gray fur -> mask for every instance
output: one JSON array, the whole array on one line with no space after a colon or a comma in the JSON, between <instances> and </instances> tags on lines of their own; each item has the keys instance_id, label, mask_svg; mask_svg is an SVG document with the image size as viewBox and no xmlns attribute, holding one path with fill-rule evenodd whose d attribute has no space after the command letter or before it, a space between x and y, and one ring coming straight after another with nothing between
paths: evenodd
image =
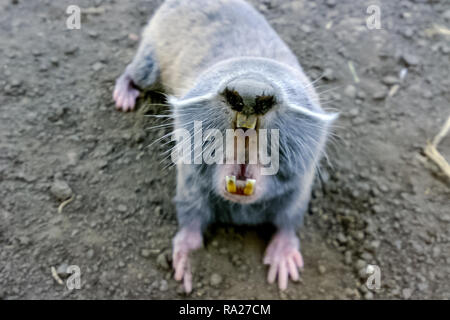
<instances>
[{"instance_id":1,"label":"gray fur","mask_svg":"<svg viewBox=\"0 0 450 320\"><path fill-rule=\"evenodd\" d=\"M215 181L219 165L178 165L176 205L178 218L181 227L197 222L203 227L215 221L239 224L257 224L269 222L281 229L293 229L298 227L307 208L316 167L323 151L329 127L335 117L324 113L319 104L314 88L303 72L296 58L263 17L248 4L240 0L167 0L156 12L143 32L141 45L135 58L128 68L132 79L138 85L144 87L154 86L158 81L172 97L169 101L173 108L176 128L185 127L193 133L192 120L202 120L204 129L217 128L224 132L228 129L233 118L233 113L220 94L229 84L247 78L264 79L272 89L277 103L263 118L261 128L280 128L280 171L274 176L267 176L264 181L264 194L252 204L234 203L222 197L215 186L221 182ZM252 90L250 83L245 90Z\"/></svg>"}]
</instances>

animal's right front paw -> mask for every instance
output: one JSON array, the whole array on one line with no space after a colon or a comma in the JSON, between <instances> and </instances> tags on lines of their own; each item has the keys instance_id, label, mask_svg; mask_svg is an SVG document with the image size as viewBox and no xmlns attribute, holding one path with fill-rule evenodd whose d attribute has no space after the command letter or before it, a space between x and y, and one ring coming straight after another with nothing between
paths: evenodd
<instances>
[{"instance_id":1,"label":"animal's right front paw","mask_svg":"<svg viewBox=\"0 0 450 320\"><path fill-rule=\"evenodd\" d=\"M299 269L302 269L304 264L302 256L299 250L299 241L294 232L279 231L273 237L266 251L264 259L264 264L270 265L268 276L268 282L273 283L277 277L280 290L284 290L287 288L289 276L294 282L299 280Z\"/></svg>"},{"instance_id":2,"label":"animal's right front paw","mask_svg":"<svg viewBox=\"0 0 450 320\"><path fill-rule=\"evenodd\" d=\"M184 288L186 293L190 293L192 290L192 277L191 266L189 258L189 254L186 252L178 252L173 258L173 267L175 271L175 275L174 276L175 280L179 281L183 280Z\"/></svg>"},{"instance_id":3,"label":"animal's right front paw","mask_svg":"<svg viewBox=\"0 0 450 320\"><path fill-rule=\"evenodd\" d=\"M140 93L137 89L133 87L133 83L130 77L125 73L119 77L116 81L115 87L113 95L113 99L115 100L117 109L123 111L133 110L135 106L136 100Z\"/></svg>"},{"instance_id":4,"label":"animal's right front paw","mask_svg":"<svg viewBox=\"0 0 450 320\"><path fill-rule=\"evenodd\" d=\"M202 246L202 234L198 231L194 231L184 228L178 232L173 241L173 267L175 271L175 275L174 276L175 280L179 281L183 280L184 288L187 294L192 291L192 274L190 261L189 256L190 252L199 248Z\"/></svg>"}]
</instances>

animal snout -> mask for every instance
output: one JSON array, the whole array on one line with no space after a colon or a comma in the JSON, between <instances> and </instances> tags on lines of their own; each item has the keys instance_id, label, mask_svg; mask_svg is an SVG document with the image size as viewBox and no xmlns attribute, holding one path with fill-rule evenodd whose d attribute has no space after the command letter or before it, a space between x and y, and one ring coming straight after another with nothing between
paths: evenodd
<instances>
[{"instance_id":1,"label":"animal snout","mask_svg":"<svg viewBox=\"0 0 450 320\"><path fill-rule=\"evenodd\" d=\"M256 117L263 115L271 109L275 103L274 89L270 83L260 80L249 78L232 80L226 87L223 94L229 107L238 113L237 122L238 122L237 127L241 127L238 123L242 124L242 128L253 128L256 123Z\"/></svg>"}]
</instances>

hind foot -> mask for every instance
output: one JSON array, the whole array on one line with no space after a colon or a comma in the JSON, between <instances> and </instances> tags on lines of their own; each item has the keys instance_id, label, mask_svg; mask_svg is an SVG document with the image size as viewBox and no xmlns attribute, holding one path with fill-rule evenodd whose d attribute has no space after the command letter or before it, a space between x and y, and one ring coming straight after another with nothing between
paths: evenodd
<instances>
[{"instance_id":1,"label":"hind foot","mask_svg":"<svg viewBox=\"0 0 450 320\"><path fill-rule=\"evenodd\" d=\"M303 259L299 249L299 240L293 231L278 231L273 237L266 250L264 260L264 264L270 265L267 279L269 283L273 283L277 277L279 289L284 290L287 288L289 276L294 281L299 281L299 268L303 268Z\"/></svg>"},{"instance_id":2,"label":"hind foot","mask_svg":"<svg viewBox=\"0 0 450 320\"><path fill-rule=\"evenodd\" d=\"M189 257L189 253L201 247L203 241L201 232L194 229L188 227L184 227L176 235L173 240L173 267L175 271L175 280L179 281L183 280L185 292L189 294L192 290L192 277L191 266Z\"/></svg>"},{"instance_id":3,"label":"hind foot","mask_svg":"<svg viewBox=\"0 0 450 320\"><path fill-rule=\"evenodd\" d=\"M120 76L116 81L115 87L113 95L113 99L115 100L117 109L125 112L129 110L133 110L135 106L137 97L139 96L139 91L133 86L133 82L130 76L126 72Z\"/></svg>"}]
</instances>

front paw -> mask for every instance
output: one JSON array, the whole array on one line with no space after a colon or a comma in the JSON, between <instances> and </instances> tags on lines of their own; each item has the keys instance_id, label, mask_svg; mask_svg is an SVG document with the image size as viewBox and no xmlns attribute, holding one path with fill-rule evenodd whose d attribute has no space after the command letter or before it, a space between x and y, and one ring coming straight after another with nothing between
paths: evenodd
<instances>
[{"instance_id":1,"label":"front paw","mask_svg":"<svg viewBox=\"0 0 450 320\"><path fill-rule=\"evenodd\" d=\"M174 238L173 243L173 267L175 271L175 275L174 276L175 280L179 281L183 280L184 288L187 294L192 291L192 276L191 265L189 255L190 252L199 248L202 246L202 237L201 233L196 231L192 231L188 229L181 229Z\"/></svg>"},{"instance_id":2,"label":"front paw","mask_svg":"<svg viewBox=\"0 0 450 320\"><path fill-rule=\"evenodd\" d=\"M279 231L273 238L267 248L264 259L264 264L270 265L267 279L269 283L274 283L275 279L278 278L278 285L281 290L285 290L287 288L289 276L294 281L299 281L299 269L303 268L303 259L299 249L299 241L294 232L289 232Z\"/></svg>"},{"instance_id":3,"label":"front paw","mask_svg":"<svg viewBox=\"0 0 450 320\"><path fill-rule=\"evenodd\" d=\"M183 284L184 286L185 292L189 294L192 290L192 277L191 266L189 258L189 254L185 252L174 253L173 260L173 267L175 271L175 275L174 276L175 280L179 281L183 280Z\"/></svg>"},{"instance_id":4,"label":"front paw","mask_svg":"<svg viewBox=\"0 0 450 320\"><path fill-rule=\"evenodd\" d=\"M113 99L115 100L117 109L125 112L129 110L133 110L135 106L136 100L140 93L138 90L133 87L133 83L131 79L127 74L124 74L117 79L113 95Z\"/></svg>"}]
</instances>

